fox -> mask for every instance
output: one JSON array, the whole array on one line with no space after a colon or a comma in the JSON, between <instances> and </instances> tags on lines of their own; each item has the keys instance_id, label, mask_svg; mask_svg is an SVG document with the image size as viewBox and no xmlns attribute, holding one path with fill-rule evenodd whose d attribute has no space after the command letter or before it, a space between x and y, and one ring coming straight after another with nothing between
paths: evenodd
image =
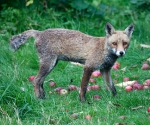
<instances>
[{"instance_id":1,"label":"fox","mask_svg":"<svg viewBox=\"0 0 150 125\"><path fill-rule=\"evenodd\" d=\"M130 24L125 30L115 30L111 24L107 22L105 25L106 36L99 37L91 36L76 30L67 29L59 28L52 28L42 31L32 29L25 31L21 34L15 35L10 38L10 48L16 52L21 46L27 42L30 37L34 37L35 39L34 43L39 59L39 69L38 73L34 79L33 84L34 92L36 97L40 99L45 98L45 93L43 85L44 81L46 77L53 69L57 64L59 60L66 61L77 62L83 64L83 73L81 82L80 87L79 95L79 99L82 103L86 101L86 93L89 80L93 71L98 70L100 71L108 89L109 89L114 97L117 96L117 92L111 77L111 69L114 64L118 58L124 56L129 46L131 37L134 29L134 24Z\"/></svg>"}]
</instances>

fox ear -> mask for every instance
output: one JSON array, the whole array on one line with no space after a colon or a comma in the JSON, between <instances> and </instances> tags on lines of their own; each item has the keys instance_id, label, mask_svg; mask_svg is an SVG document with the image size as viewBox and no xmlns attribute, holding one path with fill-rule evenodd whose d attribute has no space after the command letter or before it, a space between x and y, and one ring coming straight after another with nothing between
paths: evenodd
<instances>
[{"instance_id":1,"label":"fox ear","mask_svg":"<svg viewBox=\"0 0 150 125\"><path fill-rule=\"evenodd\" d=\"M134 24L130 24L125 30L125 33L129 36L127 37L131 38L134 28Z\"/></svg>"},{"instance_id":2,"label":"fox ear","mask_svg":"<svg viewBox=\"0 0 150 125\"><path fill-rule=\"evenodd\" d=\"M115 31L114 27L109 23L106 23L105 30L107 35L112 35Z\"/></svg>"}]
</instances>

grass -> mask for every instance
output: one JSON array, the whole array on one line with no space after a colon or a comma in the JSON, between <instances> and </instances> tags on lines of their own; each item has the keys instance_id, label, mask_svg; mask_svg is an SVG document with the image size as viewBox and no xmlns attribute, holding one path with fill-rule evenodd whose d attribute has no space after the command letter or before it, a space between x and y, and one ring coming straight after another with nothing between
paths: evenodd
<instances>
[{"instance_id":1,"label":"grass","mask_svg":"<svg viewBox=\"0 0 150 125\"><path fill-rule=\"evenodd\" d=\"M33 43L34 39L30 39L28 43L15 53L9 51L9 39L13 34L17 34L27 29L33 29L31 28L42 30L49 28L58 27L79 30L85 33L95 36L100 36L105 35L104 26L107 21L113 24L116 29L125 29L132 21L135 25L135 30L132 37L130 46L126 55L118 60L122 64L118 71L112 70L112 76L113 80L117 80L118 82L122 82L124 77L128 77L132 80L137 80L142 84L146 79L150 78L150 70L145 71L141 69L142 64L146 59L150 57L149 49L144 49L140 47L140 43L148 44L149 38L149 29L150 27L143 17L146 15L133 11L134 15L123 16L121 12L116 14L110 14L106 13L105 20L101 22L98 21L98 17L92 17L90 18L86 17L82 18L75 15L75 19L70 13L59 12L51 10L51 9L47 11L48 16L44 16L40 13L38 14L34 12L30 15L31 11L27 10L18 11L20 10L10 9L3 12L3 25L1 25L0 38L0 47L1 45L0 53L0 124L9 125L9 124L36 125L41 124L45 125L50 124L67 125L65 124L72 125L80 124L87 125L112 125L116 123L125 123L128 125L144 125L149 124L150 120L148 119L149 113L147 113L147 109L150 105L149 94L150 96L150 89L139 91L125 92L123 88L117 88L118 94L118 98L114 98L109 91L105 90L105 84L101 77L96 79L97 83L101 86L101 90L87 92L87 100L92 104L82 103L78 100L78 92L76 91L71 92L67 95L61 96L56 93L49 94L49 91L53 91L53 88L50 89L48 80L53 79L59 87L67 88L68 85L73 84L79 86L82 76L82 67L73 65L69 62L64 62L60 61L56 67L46 79L44 86L46 93L46 99L42 100L39 100L34 97L33 87L32 83L27 80L29 76L37 74L39 66L37 54ZM93 100L93 95L97 94L101 96L101 100ZM84 120L87 114L92 115L92 120ZM78 116L77 120L71 117L72 113L77 113ZM143 108L135 110L130 109L139 106L143 106ZM5 18L9 12L12 13L11 18ZM123 115L127 119L121 119L118 117ZM126 71L124 72L120 69L126 67ZM126 9L126 5L122 5L122 9ZM30 21L26 20L27 17ZM16 18L16 15L20 19ZM120 4L122 4L121 0Z\"/></svg>"}]
</instances>

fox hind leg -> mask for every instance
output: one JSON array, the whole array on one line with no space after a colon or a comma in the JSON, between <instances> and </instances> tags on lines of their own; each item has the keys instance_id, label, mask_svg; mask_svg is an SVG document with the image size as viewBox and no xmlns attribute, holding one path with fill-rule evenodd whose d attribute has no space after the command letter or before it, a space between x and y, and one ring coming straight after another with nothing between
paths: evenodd
<instances>
[{"instance_id":1,"label":"fox hind leg","mask_svg":"<svg viewBox=\"0 0 150 125\"><path fill-rule=\"evenodd\" d=\"M45 59L42 59L40 63L40 68L38 73L34 80L34 91L37 98L41 98L41 99L45 97L45 94L43 86L44 81L46 77L54 67L56 64L57 60L57 56L53 55L54 56L50 56Z\"/></svg>"}]
</instances>

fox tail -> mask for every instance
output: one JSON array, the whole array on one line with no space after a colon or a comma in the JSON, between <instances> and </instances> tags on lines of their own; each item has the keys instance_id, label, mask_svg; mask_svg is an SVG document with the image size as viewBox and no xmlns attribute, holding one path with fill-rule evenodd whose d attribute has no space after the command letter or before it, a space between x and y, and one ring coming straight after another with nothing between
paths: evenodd
<instances>
[{"instance_id":1,"label":"fox tail","mask_svg":"<svg viewBox=\"0 0 150 125\"><path fill-rule=\"evenodd\" d=\"M20 34L12 36L10 40L10 49L14 51L18 50L19 49L21 45L25 44L30 37L34 37L34 39L39 32L40 34L40 31L34 30L28 30Z\"/></svg>"}]
</instances>

